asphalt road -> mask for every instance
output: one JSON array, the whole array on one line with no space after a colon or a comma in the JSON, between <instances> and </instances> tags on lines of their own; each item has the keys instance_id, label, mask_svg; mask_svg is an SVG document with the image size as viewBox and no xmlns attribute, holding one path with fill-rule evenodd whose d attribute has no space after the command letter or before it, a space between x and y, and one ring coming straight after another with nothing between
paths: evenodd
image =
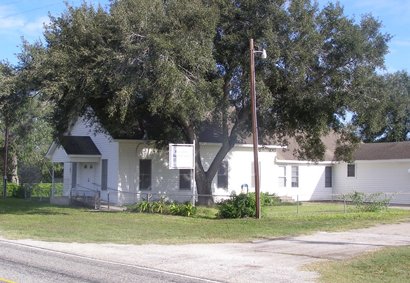
<instances>
[{"instance_id":1,"label":"asphalt road","mask_svg":"<svg viewBox=\"0 0 410 283\"><path fill-rule=\"evenodd\" d=\"M264 239L243 243L195 244L173 245L133 245L85 243L70 243L48 242L27 239L17 240L8 240L0 237L0 278L19 283L28 282L216 282L233 282L237 283L260 282L286 283L291 282L317 282L318 273L307 270L305 266L316 262L345 260L364 253L387 247L410 245L410 221L397 224L389 224L342 232L319 232L309 235L282 238ZM372 281L369 273L368 282Z\"/></svg>"},{"instance_id":2,"label":"asphalt road","mask_svg":"<svg viewBox=\"0 0 410 283\"><path fill-rule=\"evenodd\" d=\"M128 264L124 264L102 260L61 252L0 240L0 282L57 282L61 283L68 282L167 282L213 282L211 281L184 275L152 269L142 267ZM132 256L138 257L138 253Z\"/></svg>"}]
</instances>

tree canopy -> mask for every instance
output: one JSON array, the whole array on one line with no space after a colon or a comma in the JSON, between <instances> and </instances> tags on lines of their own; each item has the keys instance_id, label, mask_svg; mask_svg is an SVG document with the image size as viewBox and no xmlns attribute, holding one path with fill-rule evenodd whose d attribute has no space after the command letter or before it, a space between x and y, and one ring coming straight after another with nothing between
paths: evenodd
<instances>
[{"instance_id":1,"label":"tree canopy","mask_svg":"<svg viewBox=\"0 0 410 283\"><path fill-rule=\"evenodd\" d=\"M250 135L249 61L249 39L254 38L257 49L266 48L269 54L267 60L256 60L258 120L261 142L286 143L287 138L295 136L300 145L302 157L315 160L320 159L325 150L320 138L331 131L341 133L340 137L346 137L344 124L340 122L349 110L357 109L362 99L360 90L383 64L390 36L380 32L380 22L367 14L358 22L344 15L341 5L331 3L322 9L311 0L166 0L112 0L109 11L84 4L78 8L69 7L60 17L52 17L44 33L46 40L43 54L38 54L39 68L37 76L43 81L41 91L56 103L54 118L58 135L64 133L72 119L82 114L92 120L96 118L114 136L141 138L147 136L164 144L170 141L197 142L196 176L198 193L210 194L212 181L221 162L232 147ZM210 124L220 135L221 147L209 168L202 167L199 134Z\"/></svg>"},{"instance_id":2,"label":"tree canopy","mask_svg":"<svg viewBox=\"0 0 410 283\"><path fill-rule=\"evenodd\" d=\"M366 142L393 142L409 140L410 128L410 80L409 75L405 72L397 72L392 74L376 75L369 81L369 84L362 91L364 103L359 104L355 112L354 122L357 126L359 130L359 135L362 140Z\"/></svg>"},{"instance_id":3,"label":"tree canopy","mask_svg":"<svg viewBox=\"0 0 410 283\"><path fill-rule=\"evenodd\" d=\"M21 176L18 172L18 164L24 169L32 168L29 173L33 174L36 170L36 175L40 176L45 173L48 175L48 163L44 156L52 140L51 129L49 122L49 118L51 107L46 101L42 101L37 95L39 85L34 74L35 64L33 59L36 54L36 50L41 51L41 47L37 44L31 45L24 41L22 51L19 55L19 65L13 66L7 62L0 62L0 107L1 111L0 118L0 142L4 145L2 152L2 156L1 171L4 172L6 165L7 169L6 175L8 181L18 183ZM5 161L6 151L7 147L7 158ZM37 181L42 180L39 177ZM26 181L23 177L23 182Z\"/></svg>"}]
</instances>

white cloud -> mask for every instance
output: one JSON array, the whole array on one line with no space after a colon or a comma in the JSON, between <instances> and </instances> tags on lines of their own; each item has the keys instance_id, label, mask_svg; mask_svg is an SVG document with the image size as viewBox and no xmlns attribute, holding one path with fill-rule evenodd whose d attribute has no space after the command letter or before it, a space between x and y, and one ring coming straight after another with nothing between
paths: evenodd
<instances>
[{"instance_id":1,"label":"white cloud","mask_svg":"<svg viewBox=\"0 0 410 283\"><path fill-rule=\"evenodd\" d=\"M24 20L18 17L14 17L12 16L15 12L10 6L6 6L2 5L4 6L0 6L0 31L3 32L12 30L17 29L23 26L24 24Z\"/></svg>"},{"instance_id":2,"label":"white cloud","mask_svg":"<svg viewBox=\"0 0 410 283\"><path fill-rule=\"evenodd\" d=\"M42 17L38 18L33 20L33 21L25 23L23 28L26 34L27 33L34 34L32 33L40 34L42 33L44 25L45 24L49 23L49 18L47 17Z\"/></svg>"},{"instance_id":3,"label":"white cloud","mask_svg":"<svg viewBox=\"0 0 410 283\"><path fill-rule=\"evenodd\" d=\"M404 47L410 47L410 40L393 40L392 42L392 46L393 45Z\"/></svg>"},{"instance_id":4,"label":"white cloud","mask_svg":"<svg viewBox=\"0 0 410 283\"><path fill-rule=\"evenodd\" d=\"M48 16L41 16L33 18L28 20L18 14L15 9L9 6L0 6L0 34L7 35L13 35L19 37L23 36L26 38L38 38L42 33L44 24L49 22Z\"/></svg>"}]
</instances>

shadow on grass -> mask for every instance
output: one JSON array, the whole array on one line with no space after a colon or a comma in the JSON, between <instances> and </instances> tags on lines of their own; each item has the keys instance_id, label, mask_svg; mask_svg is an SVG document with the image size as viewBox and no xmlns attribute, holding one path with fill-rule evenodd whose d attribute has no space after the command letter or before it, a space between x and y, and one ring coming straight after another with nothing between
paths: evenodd
<instances>
[{"instance_id":1,"label":"shadow on grass","mask_svg":"<svg viewBox=\"0 0 410 283\"><path fill-rule=\"evenodd\" d=\"M5 199L0 199L0 214L10 214L21 215L25 214L30 215L67 215L68 213L62 211L56 206L52 205L46 201L32 200L28 200L13 198L9 198Z\"/></svg>"}]
</instances>

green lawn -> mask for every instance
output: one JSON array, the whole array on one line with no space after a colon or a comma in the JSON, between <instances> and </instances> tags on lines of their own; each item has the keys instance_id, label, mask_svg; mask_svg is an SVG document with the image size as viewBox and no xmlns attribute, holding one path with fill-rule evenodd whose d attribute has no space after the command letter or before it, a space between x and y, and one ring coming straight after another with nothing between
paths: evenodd
<instances>
[{"instance_id":1,"label":"green lawn","mask_svg":"<svg viewBox=\"0 0 410 283\"><path fill-rule=\"evenodd\" d=\"M345 261L329 262L314 265L310 268L321 273L320 282L342 283L346 282L355 283L363 282L382 283L392 282L399 283L401 282L406 283L410 281L410 246L405 247L390 248L360 256L350 260Z\"/></svg>"},{"instance_id":2,"label":"green lawn","mask_svg":"<svg viewBox=\"0 0 410 283\"><path fill-rule=\"evenodd\" d=\"M391 223L401 221L410 221L410 211L390 209L379 213L343 213L343 206L332 204L318 204L306 203L299 207L299 215L296 206L278 206L265 208L262 220L248 219L218 219L214 217L216 209L198 208L198 215L194 218L164 215L142 214L126 212L96 212L85 209L78 208L56 207L45 203L15 199L8 199L0 201L0 235L9 238L28 238L52 241L75 242L104 242L133 244L156 243L168 244L173 243L179 243L245 241L261 238L268 238L311 233L317 231L337 231L374 225L380 223Z\"/></svg>"}]
</instances>

